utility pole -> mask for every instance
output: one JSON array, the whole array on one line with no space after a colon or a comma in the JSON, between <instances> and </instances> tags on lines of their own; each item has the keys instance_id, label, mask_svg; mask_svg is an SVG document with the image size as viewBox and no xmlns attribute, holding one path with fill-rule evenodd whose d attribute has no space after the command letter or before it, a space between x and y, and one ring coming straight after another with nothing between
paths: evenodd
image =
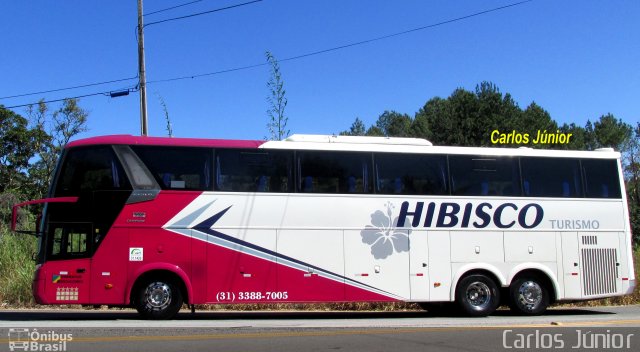
<instances>
[{"instance_id":1,"label":"utility pole","mask_svg":"<svg viewBox=\"0 0 640 352\"><path fill-rule=\"evenodd\" d=\"M139 79L140 101L141 134L143 136L147 136L148 132L147 123L147 110L146 87L145 67L144 48L144 38L143 15L143 7L142 0L138 0L138 59L139 73L138 71Z\"/></svg>"}]
</instances>

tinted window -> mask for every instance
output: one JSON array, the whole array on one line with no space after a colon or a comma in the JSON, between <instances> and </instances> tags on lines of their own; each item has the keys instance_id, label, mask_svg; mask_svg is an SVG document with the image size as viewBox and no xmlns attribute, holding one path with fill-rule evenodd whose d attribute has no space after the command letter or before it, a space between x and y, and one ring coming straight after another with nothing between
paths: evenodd
<instances>
[{"instance_id":1,"label":"tinted window","mask_svg":"<svg viewBox=\"0 0 640 352\"><path fill-rule=\"evenodd\" d=\"M376 173L377 177L376 192L384 194L406 194L439 195L448 193L447 185L446 162L446 157L441 155L386 154L381 153L375 156Z\"/></svg>"},{"instance_id":2,"label":"tinted window","mask_svg":"<svg viewBox=\"0 0 640 352\"><path fill-rule=\"evenodd\" d=\"M586 197L593 198L621 198L621 193L617 160L587 159L581 161L584 174Z\"/></svg>"},{"instance_id":3,"label":"tinted window","mask_svg":"<svg viewBox=\"0 0 640 352\"><path fill-rule=\"evenodd\" d=\"M518 166L518 159L513 157L478 156L460 155L451 155L449 158L449 165L451 176L452 195L483 196L521 196Z\"/></svg>"},{"instance_id":4,"label":"tinted window","mask_svg":"<svg viewBox=\"0 0 640 352\"><path fill-rule=\"evenodd\" d=\"M259 151L253 150L249 151L237 150L216 150L216 190L225 191L254 192L292 192L292 152L270 151Z\"/></svg>"},{"instance_id":5,"label":"tinted window","mask_svg":"<svg viewBox=\"0 0 640 352\"><path fill-rule=\"evenodd\" d=\"M565 158L521 157L522 182L523 192L525 196L540 197L582 197L582 188L580 168L580 164L578 159Z\"/></svg>"},{"instance_id":6,"label":"tinted window","mask_svg":"<svg viewBox=\"0 0 640 352\"><path fill-rule=\"evenodd\" d=\"M51 259L64 259L90 257L91 235L91 228L90 224L77 223L75 224L61 224L51 223L48 236L48 257Z\"/></svg>"},{"instance_id":7,"label":"tinted window","mask_svg":"<svg viewBox=\"0 0 640 352\"><path fill-rule=\"evenodd\" d=\"M130 190L131 186L111 147L103 146L105 147L96 147L76 149L70 150L66 156L64 162L59 178L55 193L56 196L74 195L78 195L83 192L101 190Z\"/></svg>"},{"instance_id":8,"label":"tinted window","mask_svg":"<svg viewBox=\"0 0 640 352\"><path fill-rule=\"evenodd\" d=\"M203 148L167 147L133 147L133 149L155 178L162 189L195 190L211 190L211 150Z\"/></svg>"},{"instance_id":9,"label":"tinted window","mask_svg":"<svg viewBox=\"0 0 640 352\"><path fill-rule=\"evenodd\" d=\"M365 153L333 152L299 152L300 180L298 188L301 192L316 193L371 193L370 172L371 154Z\"/></svg>"}]
</instances>

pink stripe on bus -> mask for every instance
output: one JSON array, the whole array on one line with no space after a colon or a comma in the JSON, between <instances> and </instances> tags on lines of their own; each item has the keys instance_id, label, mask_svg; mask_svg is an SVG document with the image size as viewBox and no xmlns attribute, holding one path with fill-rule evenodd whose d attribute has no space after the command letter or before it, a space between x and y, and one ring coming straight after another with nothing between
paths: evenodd
<instances>
[{"instance_id":1,"label":"pink stripe on bus","mask_svg":"<svg viewBox=\"0 0 640 352\"><path fill-rule=\"evenodd\" d=\"M94 137L73 141L67 144L65 148L71 148L80 146L101 145L138 145L161 146L199 147L241 148L257 148L266 142L261 140L204 139L192 138L149 137L126 135L110 135Z\"/></svg>"}]
</instances>

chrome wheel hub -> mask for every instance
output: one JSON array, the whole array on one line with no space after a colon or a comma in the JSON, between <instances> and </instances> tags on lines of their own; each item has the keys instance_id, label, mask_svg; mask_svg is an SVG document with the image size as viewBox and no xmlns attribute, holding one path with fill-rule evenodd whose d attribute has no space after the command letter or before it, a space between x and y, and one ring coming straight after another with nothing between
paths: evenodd
<instances>
[{"instance_id":1,"label":"chrome wheel hub","mask_svg":"<svg viewBox=\"0 0 640 352\"><path fill-rule=\"evenodd\" d=\"M526 281L519 287L518 292L518 299L523 308L529 310L533 310L538 307L541 302L543 297L542 288L537 282L533 281Z\"/></svg>"},{"instance_id":2,"label":"chrome wheel hub","mask_svg":"<svg viewBox=\"0 0 640 352\"><path fill-rule=\"evenodd\" d=\"M166 283L160 282L154 282L147 286L145 293L145 300L146 304L154 310L160 310L164 309L170 305L172 293L170 287Z\"/></svg>"},{"instance_id":3,"label":"chrome wheel hub","mask_svg":"<svg viewBox=\"0 0 640 352\"><path fill-rule=\"evenodd\" d=\"M485 283L477 281L469 285L466 291L466 296L468 301L472 307L476 310L483 310L487 308L491 303L491 298L492 294L490 289Z\"/></svg>"}]
</instances>

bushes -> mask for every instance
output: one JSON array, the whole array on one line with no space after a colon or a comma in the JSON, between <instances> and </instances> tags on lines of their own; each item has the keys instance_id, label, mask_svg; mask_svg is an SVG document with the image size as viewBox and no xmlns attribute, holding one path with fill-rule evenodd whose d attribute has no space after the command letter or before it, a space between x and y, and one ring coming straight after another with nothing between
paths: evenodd
<instances>
[{"instance_id":1,"label":"bushes","mask_svg":"<svg viewBox=\"0 0 640 352\"><path fill-rule=\"evenodd\" d=\"M36 249L36 238L32 236L17 234L12 234L0 224L0 301L3 306L30 306L34 304L31 289L31 284L35 269L35 263L31 258Z\"/></svg>"}]
</instances>

